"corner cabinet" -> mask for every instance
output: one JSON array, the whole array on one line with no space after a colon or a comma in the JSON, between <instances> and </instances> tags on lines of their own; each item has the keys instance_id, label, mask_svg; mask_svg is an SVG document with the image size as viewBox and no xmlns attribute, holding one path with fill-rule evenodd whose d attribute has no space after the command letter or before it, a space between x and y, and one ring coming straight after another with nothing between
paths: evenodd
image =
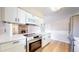
<instances>
[{"instance_id":1,"label":"corner cabinet","mask_svg":"<svg viewBox=\"0 0 79 59\"><path fill-rule=\"evenodd\" d=\"M17 15L18 11L16 7L4 7L6 8L2 8L2 17L3 21L10 22L16 22L17 24L18 20Z\"/></svg>"}]
</instances>

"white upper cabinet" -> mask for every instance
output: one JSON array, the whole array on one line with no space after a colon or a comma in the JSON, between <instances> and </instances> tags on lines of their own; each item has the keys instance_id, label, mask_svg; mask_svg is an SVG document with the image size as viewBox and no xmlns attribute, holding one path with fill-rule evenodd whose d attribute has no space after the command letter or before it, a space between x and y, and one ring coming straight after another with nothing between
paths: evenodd
<instances>
[{"instance_id":1,"label":"white upper cabinet","mask_svg":"<svg viewBox=\"0 0 79 59\"><path fill-rule=\"evenodd\" d=\"M18 15L19 23L24 24L25 24L26 16L26 12L23 10L19 8L18 9Z\"/></svg>"},{"instance_id":2,"label":"white upper cabinet","mask_svg":"<svg viewBox=\"0 0 79 59\"><path fill-rule=\"evenodd\" d=\"M35 20L33 16L28 16L28 22L32 24L35 24Z\"/></svg>"},{"instance_id":3,"label":"white upper cabinet","mask_svg":"<svg viewBox=\"0 0 79 59\"><path fill-rule=\"evenodd\" d=\"M38 21L39 18L35 16L34 16L31 14L25 11L20 8L14 7L4 7L0 8L0 17L1 19L1 15L2 16L2 20L8 22L16 23L23 24L28 24L26 23L30 24L34 24L37 25L41 22ZM2 9L2 12L1 11ZM1 14L2 13L2 15Z\"/></svg>"},{"instance_id":4,"label":"white upper cabinet","mask_svg":"<svg viewBox=\"0 0 79 59\"><path fill-rule=\"evenodd\" d=\"M36 16L34 16L34 20L35 24L39 26L43 23L43 19Z\"/></svg>"},{"instance_id":5,"label":"white upper cabinet","mask_svg":"<svg viewBox=\"0 0 79 59\"><path fill-rule=\"evenodd\" d=\"M26 13L26 23L38 25L36 24L36 20L35 16L31 15L30 13Z\"/></svg>"},{"instance_id":6,"label":"white upper cabinet","mask_svg":"<svg viewBox=\"0 0 79 59\"><path fill-rule=\"evenodd\" d=\"M31 14L27 12L26 15L26 21L25 19L26 23L32 23L32 15Z\"/></svg>"},{"instance_id":7,"label":"white upper cabinet","mask_svg":"<svg viewBox=\"0 0 79 59\"><path fill-rule=\"evenodd\" d=\"M19 8L15 7L4 7L6 8L2 8L2 17L3 21L15 23L21 24L25 24L26 14L27 13L23 10Z\"/></svg>"},{"instance_id":8,"label":"white upper cabinet","mask_svg":"<svg viewBox=\"0 0 79 59\"><path fill-rule=\"evenodd\" d=\"M4 21L13 22L18 22L17 16L17 12L18 12L16 7L6 7L2 9L2 18Z\"/></svg>"}]
</instances>

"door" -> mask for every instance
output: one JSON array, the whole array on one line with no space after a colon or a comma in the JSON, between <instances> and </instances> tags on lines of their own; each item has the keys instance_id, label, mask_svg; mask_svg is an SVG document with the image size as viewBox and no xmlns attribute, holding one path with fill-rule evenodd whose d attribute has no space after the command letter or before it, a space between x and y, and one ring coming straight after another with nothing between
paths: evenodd
<instances>
[{"instance_id":1,"label":"door","mask_svg":"<svg viewBox=\"0 0 79 59\"><path fill-rule=\"evenodd\" d=\"M76 15L72 17L72 29L73 39L75 37L79 37L79 15ZM75 52L79 52L79 45L78 47L79 43L78 40L79 42L79 40L74 39L73 43L74 41L74 50ZM76 43L77 41L77 45Z\"/></svg>"},{"instance_id":2,"label":"door","mask_svg":"<svg viewBox=\"0 0 79 59\"><path fill-rule=\"evenodd\" d=\"M79 15L75 15L77 16L73 16L73 36L79 37Z\"/></svg>"}]
</instances>

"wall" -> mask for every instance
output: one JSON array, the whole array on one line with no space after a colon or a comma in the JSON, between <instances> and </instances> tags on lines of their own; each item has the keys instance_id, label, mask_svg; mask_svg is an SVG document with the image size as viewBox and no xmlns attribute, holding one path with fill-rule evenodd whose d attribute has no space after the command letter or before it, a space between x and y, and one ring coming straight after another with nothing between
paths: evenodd
<instances>
[{"instance_id":1,"label":"wall","mask_svg":"<svg viewBox=\"0 0 79 59\"><path fill-rule=\"evenodd\" d=\"M52 36L54 37L51 37L55 40L63 41L64 42L68 42L68 20L66 19L67 20L63 19L65 20L61 20L55 21L52 25Z\"/></svg>"},{"instance_id":2,"label":"wall","mask_svg":"<svg viewBox=\"0 0 79 59\"><path fill-rule=\"evenodd\" d=\"M28 33L41 33L40 27L38 26L33 26L29 25L28 28Z\"/></svg>"},{"instance_id":3,"label":"wall","mask_svg":"<svg viewBox=\"0 0 79 59\"><path fill-rule=\"evenodd\" d=\"M65 19L63 20L54 20L51 22L49 23L51 24L46 24L46 32L50 32L51 34L51 38L52 40L56 40L69 43L68 36L68 26L69 20Z\"/></svg>"}]
</instances>

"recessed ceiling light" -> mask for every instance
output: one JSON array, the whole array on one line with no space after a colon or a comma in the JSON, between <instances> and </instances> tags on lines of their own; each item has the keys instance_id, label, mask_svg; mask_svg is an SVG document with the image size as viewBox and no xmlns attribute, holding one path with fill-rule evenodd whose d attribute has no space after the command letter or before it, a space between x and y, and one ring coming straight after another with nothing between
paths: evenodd
<instances>
[{"instance_id":1,"label":"recessed ceiling light","mask_svg":"<svg viewBox=\"0 0 79 59\"><path fill-rule=\"evenodd\" d=\"M51 7L49 8L53 11L57 11L61 9L63 7Z\"/></svg>"}]
</instances>

